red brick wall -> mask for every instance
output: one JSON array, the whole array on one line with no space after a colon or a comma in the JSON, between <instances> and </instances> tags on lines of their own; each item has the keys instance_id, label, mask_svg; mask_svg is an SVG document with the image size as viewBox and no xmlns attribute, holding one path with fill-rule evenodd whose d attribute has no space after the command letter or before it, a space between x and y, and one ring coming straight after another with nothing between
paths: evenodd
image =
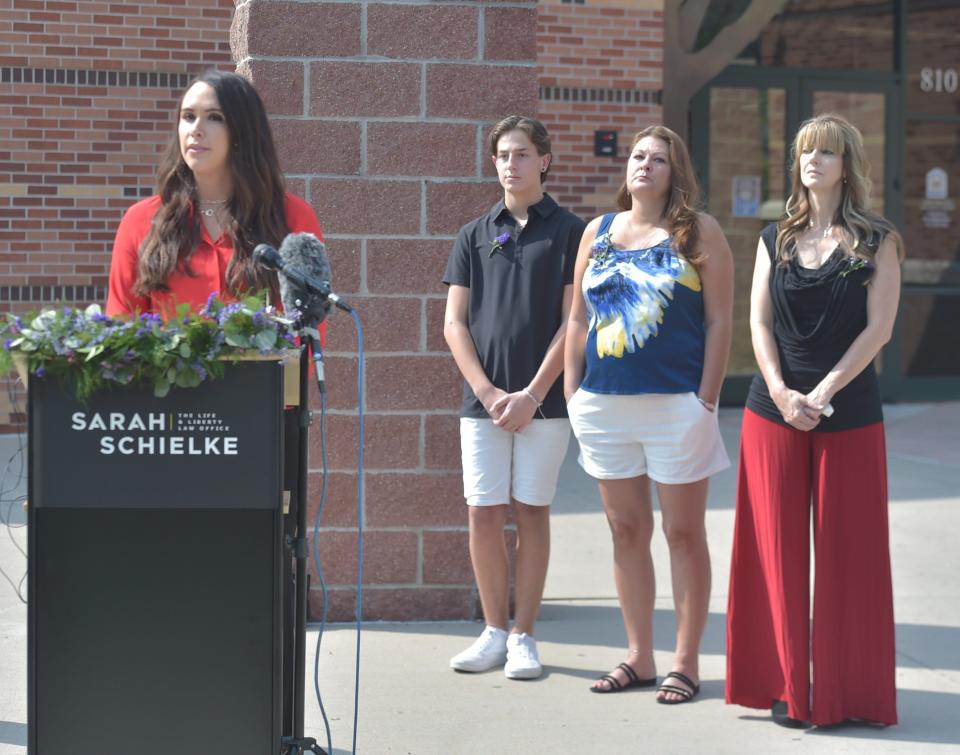
<instances>
[{"instance_id":1,"label":"red brick wall","mask_svg":"<svg viewBox=\"0 0 960 755\"><path fill-rule=\"evenodd\" d=\"M54 301L74 305L104 300L111 242L123 210L140 196L151 193L158 151L171 135L177 96L192 75L210 66L230 66L228 32L233 6L231 0L196 0L186 15L184 3L175 0L120 3L68 0L16 0L0 17L0 311L26 311ZM0 386L0 432L10 430L24 418L12 415L5 386Z\"/></svg>"},{"instance_id":2,"label":"red brick wall","mask_svg":"<svg viewBox=\"0 0 960 755\"><path fill-rule=\"evenodd\" d=\"M662 54L663 35L662 0L588 0L583 4L562 3L557 0L541 0L538 6L537 59L540 88L539 115L553 135L554 161L547 187L559 202L586 220L612 208L615 194L623 180L632 135L643 127L661 122ZM594 157L594 130L617 130L619 151L616 157Z\"/></svg>"},{"instance_id":3,"label":"red brick wall","mask_svg":"<svg viewBox=\"0 0 960 755\"><path fill-rule=\"evenodd\" d=\"M237 7L232 43L240 71L249 74L268 103L284 169L291 185L313 204L326 234L336 290L346 295L361 313L365 334L365 399L364 616L377 619L472 619L479 610L469 559L460 467L457 411L461 380L441 334L446 291L440 280L456 230L501 196L484 145L491 123L509 112L532 113L537 109L536 12L535 3L461 2L285 2L262 0ZM329 398L330 500L323 518L320 548L334 620L353 617L357 545L356 472L357 348L351 320L340 314L331 320L327 354ZM311 452L313 501L320 489L319 452ZM319 610L319 591L313 589L313 614Z\"/></svg>"},{"instance_id":4,"label":"red brick wall","mask_svg":"<svg viewBox=\"0 0 960 755\"><path fill-rule=\"evenodd\" d=\"M0 20L0 38L8 52L0 63L0 307L22 311L57 301L73 305L104 300L112 237L124 208L152 189L157 156L173 125L172 107L190 76L209 66L237 67L253 79L267 102L289 187L312 202L328 237L336 287L359 305L366 333L365 615L369 618L467 618L479 610L469 562L459 466L457 417L461 381L441 335L445 290L439 281L456 229L500 196L483 142L490 125L508 112L538 113L555 135L556 162L548 189L562 202L587 218L608 207L623 174L625 143L636 128L659 120L660 0L590 2L586 5L539 4L530 1L466 0L459 2L245 2L183 2L127 3L22 0ZM352 617L355 581L357 352L351 323L342 315L331 322L328 363L331 488L320 544L335 619ZM592 157L592 130L611 127L621 132L621 153L616 159ZM313 448L310 500L317 500L320 486L319 448ZM20 419L4 405L0 431Z\"/></svg>"}]
</instances>

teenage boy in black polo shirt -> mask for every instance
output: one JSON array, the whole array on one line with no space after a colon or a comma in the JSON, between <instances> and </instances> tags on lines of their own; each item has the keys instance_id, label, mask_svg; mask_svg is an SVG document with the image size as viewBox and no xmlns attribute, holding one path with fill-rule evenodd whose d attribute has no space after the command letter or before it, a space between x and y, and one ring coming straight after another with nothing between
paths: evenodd
<instances>
[{"instance_id":1,"label":"teenage boy in black polo shirt","mask_svg":"<svg viewBox=\"0 0 960 755\"><path fill-rule=\"evenodd\" d=\"M508 679L532 679L543 672L532 634L540 606L549 556L549 508L570 438L561 380L565 325L571 303L574 264L585 223L560 207L542 190L552 158L549 134L539 120L511 115L494 126L488 145L505 196L487 213L463 227L458 234L443 280L449 286L444 334L465 381L460 417L465 497L468 505L470 553L486 624L483 634L466 650L452 658L449 665L458 671L477 672L503 665ZM514 625L508 634L508 557L504 537L509 503L513 502L517 527Z\"/></svg>"}]
</instances>

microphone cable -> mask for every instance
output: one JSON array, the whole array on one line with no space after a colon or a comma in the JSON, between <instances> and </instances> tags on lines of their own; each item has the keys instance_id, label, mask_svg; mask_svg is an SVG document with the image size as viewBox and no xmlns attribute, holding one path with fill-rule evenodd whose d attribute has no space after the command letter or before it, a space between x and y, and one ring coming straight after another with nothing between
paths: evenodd
<instances>
[{"instance_id":1,"label":"microphone cable","mask_svg":"<svg viewBox=\"0 0 960 755\"><path fill-rule=\"evenodd\" d=\"M357 535L358 539L356 596L355 600L356 636L352 754L356 755L357 746L359 702L363 581L364 436L363 394L364 378L364 353L362 325L356 310L350 309L349 313L354 323L357 336L357 399L358 431L357 481ZM328 491L328 452L326 434L326 392L323 383L323 356L317 340L313 347L315 370L320 389L320 417L319 428L323 478L319 504L315 512L312 541L312 556L321 587L323 605L314 659L314 690L322 714L327 737L328 751L333 753L330 727L322 701L319 683L319 666L321 642L328 618L328 593L320 562L319 541L320 521L327 501Z\"/></svg>"},{"instance_id":2,"label":"microphone cable","mask_svg":"<svg viewBox=\"0 0 960 755\"><path fill-rule=\"evenodd\" d=\"M319 663L322 638L327 624L328 606L328 592L319 554L319 534L320 522L327 503L329 469L326 430L326 390L324 380L323 352L318 337L311 335L309 346L304 346L311 349L314 362L314 369L319 391L320 408L319 431L321 454L322 483L319 503L314 516L312 543L312 556L321 591L322 607L320 625L316 642L314 666L314 691L321 714L325 730L328 753L333 754L331 729L322 699L319 684Z\"/></svg>"},{"instance_id":3,"label":"microphone cable","mask_svg":"<svg viewBox=\"0 0 960 755\"><path fill-rule=\"evenodd\" d=\"M364 549L363 540L364 486L364 420L363 415L364 357L362 329L359 317L355 310L350 308L349 312L354 322L358 341L358 477L357 518L358 540L357 567L355 679L354 690L354 718L352 754L356 755L358 724L361 646L363 557Z\"/></svg>"}]
</instances>

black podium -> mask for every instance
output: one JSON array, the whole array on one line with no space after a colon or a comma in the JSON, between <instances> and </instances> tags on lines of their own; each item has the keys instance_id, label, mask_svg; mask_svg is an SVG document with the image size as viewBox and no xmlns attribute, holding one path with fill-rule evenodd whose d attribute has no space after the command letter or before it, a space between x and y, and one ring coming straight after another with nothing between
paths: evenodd
<instances>
[{"instance_id":1,"label":"black podium","mask_svg":"<svg viewBox=\"0 0 960 755\"><path fill-rule=\"evenodd\" d=\"M283 367L270 361L228 365L224 377L191 389L176 389L160 400L147 388L130 388L98 393L84 406L50 379L31 379L29 390L29 485L28 752L32 755L210 755L271 755L279 751L282 707L282 628L281 624Z\"/></svg>"}]
</instances>

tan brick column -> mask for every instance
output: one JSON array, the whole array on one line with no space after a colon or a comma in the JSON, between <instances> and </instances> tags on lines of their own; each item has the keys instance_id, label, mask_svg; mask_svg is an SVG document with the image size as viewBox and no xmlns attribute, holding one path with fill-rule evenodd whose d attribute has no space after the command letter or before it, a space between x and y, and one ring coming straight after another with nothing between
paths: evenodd
<instances>
[{"instance_id":1,"label":"tan brick column","mask_svg":"<svg viewBox=\"0 0 960 755\"><path fill-rule=\"evenodd\" d=\"M240 71L250 76L266 99L290 187L313 204L326 234L335 285L361 312L365 336L366 500L364 513L364 616L369 619L472 619L479 611L467 549L466 512L462 497L457 417L462 382L441 335L445 288L440 281L456 229L498 199L499 191L483 143L490 124L507 113L535 113L538 93L535 61L536 3L460 2L289 2L255 0L237 5L231 44ZM333 620L352 619L355 596L357 528L356 500L357 350L351 322L342 313L331 320L328 341L330 499L322 522L321 549ZM319 448L311 449L311 501L320 491ZM316 616L321 603L315 589L311 607Z\"/></svg>"}]
</instances>

